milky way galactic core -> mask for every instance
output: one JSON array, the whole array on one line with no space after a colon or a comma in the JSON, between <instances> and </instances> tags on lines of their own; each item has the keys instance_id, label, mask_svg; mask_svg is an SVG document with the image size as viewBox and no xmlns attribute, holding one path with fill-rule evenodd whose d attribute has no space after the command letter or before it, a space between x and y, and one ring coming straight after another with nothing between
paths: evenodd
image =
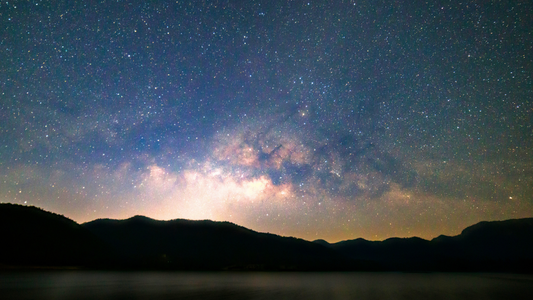
<instances>
[{"instance_id":1,"label":"milky way galactic core","mask_svg":"<svg viewBox=\"0 0 533 300\"><path fill-rule=\"evenodd\" d=\"M0 98L0 201L37 206L64 215L80 223L100 218L127 218L137 214L163 220L180 218L230 221L254 230L330 242L361 237L378 241L392 236L433 238L441 234L454 235L475 222L533 216L533 90L532 85L533 1L438 2L340 1L333 3L306 1L229 1L5 1L0 3Z\"/></svg>"}]
</instances>

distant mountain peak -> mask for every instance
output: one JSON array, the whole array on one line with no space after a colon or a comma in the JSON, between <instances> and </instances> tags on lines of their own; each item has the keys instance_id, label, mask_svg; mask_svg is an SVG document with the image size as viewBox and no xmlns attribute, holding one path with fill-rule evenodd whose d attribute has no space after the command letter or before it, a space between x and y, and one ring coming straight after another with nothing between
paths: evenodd
<instances>
[{"instance_id":1,"label":"distant mountain peak","mask_svg":"<svg viewBox=\"0 0 533 300\"><path fill-rule=\"evenodd\" d=\"M322 239L316 239L318 240L314 240L313 243L321 244L322 245L326 246L330 246L330 243Z\"/></svg>"},{"instance_id":2,"label":"distant mountain peak","mask_svg":"<svg viewBox=\"0 0 533 300\"><path fill-rule=\"evenodd\" d=\"M145 222L163 222L158 220L157 220L141 215L136 215L132 217L131 217L125 220L128 221Z\"/></svg>"},{"instance_id":3,"label":"distant mountain peak","mask_svg":"<svg viewBox=\"0 0 533 300\"><path fill-rule=\"evenodd\" d=\"M513 219L498 221L483 221L465 228L461 233L460 236L465 238L485 239L488 243L496 238L517 239L522 239L526 235L533 233L533 218L524 218L522 219Z\"/></svg>"}]
</instances>

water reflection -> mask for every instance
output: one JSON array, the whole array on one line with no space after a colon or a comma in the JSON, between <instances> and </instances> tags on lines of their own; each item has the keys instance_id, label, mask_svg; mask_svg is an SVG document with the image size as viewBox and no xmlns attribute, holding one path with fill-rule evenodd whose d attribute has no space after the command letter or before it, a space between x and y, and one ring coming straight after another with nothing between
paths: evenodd
<instances>
[{"instance_id":1,"label":"water reflection","mask_svg":"<svg viewBox=\"0 0 533 300\"><path fill-rule=\"evenodd\" d=\"M148 272L78 272L0 273L0 299L7 299L280 299L428 299L533 299L533 276L501 274L412 274L390 273L182 273Z\"/></svg>"}]
</instances>

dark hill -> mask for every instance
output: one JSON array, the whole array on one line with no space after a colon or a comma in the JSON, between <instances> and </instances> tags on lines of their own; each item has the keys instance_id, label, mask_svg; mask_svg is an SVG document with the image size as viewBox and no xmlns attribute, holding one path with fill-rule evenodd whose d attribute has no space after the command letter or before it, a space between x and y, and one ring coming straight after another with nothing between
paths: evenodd
<instances>
[{"instance_id":1,"label":"dark hill","mask_svg":"<svg viewBox=\"0 0 533 300\"><path fill-rule=\"evenodd\" d=\"M429 241L414 237L415 238L392 238L382 241L368 241L360 238L358 239L339 242L331 245L331 247L345 256L350 258L378 263L385 269L392 270L420 270L431 261L430 248L431 246Z\"/></svg>"},{"instance_id":2,"label":"dark hill","mask_svg":"<svg viewBox=\"0 0 533 300\"><path fill-rule=\"evenodd\" d=\"M487 222L482 222L466 228L460 235L452 237L446 236L440 236L430 241L418 238L391 238L384 241L369 241L362 239L351 240L330 244L330 247L338 251L347 257L354 259L374 262L389 270L416 271L498 271L533 272L533 218Z\"/></svg>"},{"instance_id":3,"label":"dark hill","mask_svg":"<svg viewBox=\"0 0 533 300\"><path fill-rule=\"evenodd\" d=\"M272 270L333 270L344 269L348 267L345 260L339 258L337 253L327 247L300 239L256 232L228 222L178 220L166 221L158 221L144 217L137 216L126 220L118 220L100 219L81 225L111 245L123 255L121 263L126 266L133 266L137 268L152 267L178 269L249 269Z\"/></svg>"},{"instance_id":4,"label":"dark hill","mask_svg":"<svg viewBox=\"0 0 533 300\"><path fill-rule=\"evenodd\" d=\"M533 218L527 218L525 219L515 219L502 221L482 222L471 226L464 229L460 235L452 237L441 236L431 241L439 258L443 259L448 266L453 266L459 263L463 264L466 269L473 269L483 271L518 271L533 272Z\"/></svg>"},{"instance_id":5,"label":"dark hill","mask_svg":"<svg viewBox=\"0 0 533 300\"><path fill-rule=\"evenodd\" d=\"M94 235L75 222L63 216L44 211L38 208L11 204L0 204L0 234L2 242L0 249L0 264L15 266L97 266L108 262L107 255L111 254L110 249Z\"/></svg>"},{"instance_id":6,"label":"dark hill","mask_svg":"<svg viewBox=\"0 0 533 300\"><path fill-rule=\"evenodd\" d=\"M80 225L69 219L37 208L10 204L0 204L0 266L76 266L109 269L230 270L353 270L434 271L478 271L533 272L533 218L479 223L467 228L458 236L440 236L430 241L418 238L391 238L383 241L351 240L331 244L323 240L311 242L300 239L256 232L228 222L198 221L183 220L159 221L141 216L136 216L126 220L100 219Z\"/></svg>"}]
</instances>

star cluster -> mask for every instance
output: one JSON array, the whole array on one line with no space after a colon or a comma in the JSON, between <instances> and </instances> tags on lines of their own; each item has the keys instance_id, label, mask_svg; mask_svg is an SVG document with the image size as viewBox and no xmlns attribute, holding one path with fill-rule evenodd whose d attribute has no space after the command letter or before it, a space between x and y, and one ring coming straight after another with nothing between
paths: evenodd
<instances>
[{"instance_id":1,"label":"star cluster","mask_svg":"<svg viewBox=\"0 0 533 300\"><path fill-rule=\"evenodd\" d=\"M533 79L533 35L533 4L527 1L422 2L358 1L290 1L282 4L269 1L101 1L4 1L0 3L0 90L0 201L40 206L84 223L97 218L126 218L139 213L157 219L181 218L227 220L256 230L311 239L322 238L331 241L354 238L383 239L392 236L418 236L429 238L442 234L457 234L460 229L479 221L533 216Z\"/></svg>"}]
</instances>

